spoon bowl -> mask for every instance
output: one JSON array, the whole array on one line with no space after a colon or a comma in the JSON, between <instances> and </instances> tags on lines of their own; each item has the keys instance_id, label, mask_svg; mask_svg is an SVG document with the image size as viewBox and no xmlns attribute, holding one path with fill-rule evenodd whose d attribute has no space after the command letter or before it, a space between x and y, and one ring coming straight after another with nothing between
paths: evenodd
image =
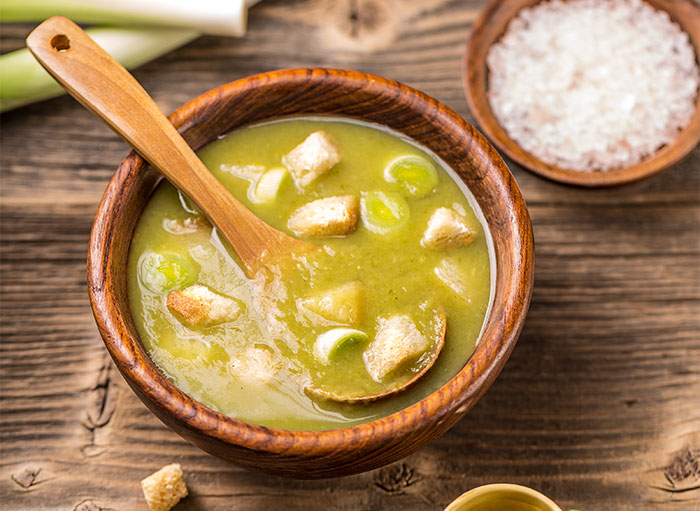
<instances>
[{"instance_id":1,"label":"spoon bowl","mask_svg":"<svg viewBox=\"0 0 700 511\"><path fill-rule=\"evenodd\" d=\"M439 330L438 334L428 358L423 363L419 370L407 379L388 389L374 394L364 395L343 395L308 386L304 391L308 394L315 397L332 401L351 404L365 404L388 398L406 390L418 382L433 366L437 360L444 346L447 324L446 317L443 311L439 312Z\"/></svg>"}]
</instances>

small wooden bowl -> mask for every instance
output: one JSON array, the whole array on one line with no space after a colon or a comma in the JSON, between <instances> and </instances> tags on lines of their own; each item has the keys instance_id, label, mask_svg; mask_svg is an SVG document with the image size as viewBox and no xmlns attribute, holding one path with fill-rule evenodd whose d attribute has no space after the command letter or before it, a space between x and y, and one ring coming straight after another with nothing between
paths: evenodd
<instances>
[{"instance_id":1,"label":"small wooden bowl","mask_svg":"<svg viewBox=\"0 0 700 511\"><path fill-rule=\"evenodd\" d=\"M346 475L377 468L406 456L450 429L477 401L498 375L510 354L523 325L533 286L533 237L527 209L512 175L498 154L479 133L453 111L424 94L394 81L353 71L302 69L278 71L257 75L216 88L181 106L169 118L194 150L241 126L282 116L330 114L379 123L399 131L435 152L460 175L480 204L493 236L497 268L494 302L478 347L463 369L438 390L416 404L384 418L358 426L328 431L288 431L252 425L217 413L183 393L162 375L145 351L133 323L127 299L126 266L131 237L139 216L161 178L134 151L121 163L100 204L91 235L88 263L89 293L98 328L116 365L133 390L155 415L184 438L213 455L255 471L299 478L319 478Z\"/></svg>"},{"instance_id":2,"label":"small wooden bowl","mask_svg":"<svg viewBox=\"0 0 700 511\"><path fill-rule=\"evenodd\" d=\"M555 181L587 187L598 187L618 185L639 180L656 174L673 166L687 156L700 141L700 94L696 101L696 109L689 125L681 132L674 142L663 147L651 156L636 165L615 170L587 172L571 170L546 163L527 152L511 139L492 112L487 97L488 71L486 61L486 56L491 46L501 38L512 18L523 8L532 6L543 0L491 0L474 23L465 53L463 69L463 82L467 101L470 109L483 131L491 141L513 160L535 173ZM696 52L696 56L700 55L700 7L691 0L644 0L655 8L668 12L672 19L688 34Z\"/></svg>"}]
</instances>

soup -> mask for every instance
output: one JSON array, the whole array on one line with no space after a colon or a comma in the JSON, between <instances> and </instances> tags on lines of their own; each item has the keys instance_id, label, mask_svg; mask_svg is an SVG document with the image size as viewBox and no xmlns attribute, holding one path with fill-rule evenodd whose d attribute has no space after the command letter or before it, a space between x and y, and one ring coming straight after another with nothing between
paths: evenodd
<instances>
[{"instance_id":1,"label":"soup","mask_svg":"<svg viewBox=\"0 0 700 511\"><path fill-rule=\"evenodd\" d=\"M144 346L159 369L182 391L221 413L258 425L297 430L332 429L370 421L409 406L438 388L461 369L474 351L492 296L491 239L475 200L440 161L402 136L370 124L339 118L292 118L242 128L208 145L198 153L209 169L239 200L272 226L318 245L319 250L289 255L289 259L271 262L267 269L248 279L225 241L185 196L165 182L154 192L135 229L128 262L128 292L132 316ZM382 400L370 397L390 394L407 385L406 389Z\"/></svg>"}]
</instances>

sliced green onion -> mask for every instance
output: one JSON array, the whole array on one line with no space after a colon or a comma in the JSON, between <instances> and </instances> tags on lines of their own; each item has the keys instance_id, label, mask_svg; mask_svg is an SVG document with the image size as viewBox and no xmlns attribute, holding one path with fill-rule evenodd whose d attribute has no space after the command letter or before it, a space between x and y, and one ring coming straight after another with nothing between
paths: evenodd
<instances>
[{"instance_id":1,"label":"sliced green onion","mask_svg":"<svg viewBox=\"0 0 700 511\"><path fill-rule=\"evenodd\" d=\"M399 228L407 222L410 212L409 207L405 200L399 195L395 193L379 191L362 192L361 207L361 215L364 225L373 232L383 234Z\"/></svg>"},{"instance_id":2,"label":"sliced green onion","mask_svg":"<svg viewBox=\"0 0 700 511\"><path fill-rule=\"evenodd\" d=\"M338 353L343 349L351 345L368 341L368 335L359 330L344 328L337 328L328 331L318 336L313 348L314 355L320 362L326 365L330 364L331 358L335 358Z\"/></svg>"},{"instance_id":3,"label":"sliced green onion","mask_svg":"<svg viewBox=\"0 0 700 511\"><path fill-rule=\"evenodd\" d=\"M395 160L387 166L384 172L385 179L389 182L399 184L406 192L415 197L423 197L430 193L438 185L438 175L437 170L432 162L422 157L421 156L404 156Z\"/></svg>"},{"instance_id":4,"label":"sliced green onion","mask_svg":"<svg viewBox=\"0 0 700 511\"><path fill-rule=\"evenodd\" d=\"M199 34L193 30L153 28L146 29L105 27L98 27L86 30L88 34L103 48L124 66L130 69L137 67L166 53L196 38ZM41 66L26 48L0 56L0 112L38 101L62 95L66 92Z\"/></svg>"},{"instance_id":5,"label":"sliced green onion","mask_svg":"<svg viewBox=\"0 0 700 511\"><path fill-rule=\"evenodd\" d=\"M56 0L3 0L0 4L0 18L4 22L21 22L40 21L55 15L61 15L69 18L78 23L123 25L128 26L143 25L162 27L180 27L211 35L240 36L245 32L247 17L247 9L245 0Z\"/></svg>"},{"instance_id":6,"label":"sliced green onion","mask_svg":"<svg viewBox=\"0 0 700 511\"><path fill-rule=\"evenodd\" d=\"M171 290L184 288L195 282L198 271L194 263L175 254L163 253L149 252L141 256L138 265L138 275L140 283L154 293L161 294Z\"/></svg>"},{"instance_id":7,"label":"sliced green onion","mask_svg":"<svg viewBox=\"0 0 700 511\"><path fill-rule=\"evenodd\" d=\"M285 178L288 174L287 168L275 168L262 174L249 195L250 200L255 203L260 203L271 202L275 200Z\"/></svg>"}]
</instances>

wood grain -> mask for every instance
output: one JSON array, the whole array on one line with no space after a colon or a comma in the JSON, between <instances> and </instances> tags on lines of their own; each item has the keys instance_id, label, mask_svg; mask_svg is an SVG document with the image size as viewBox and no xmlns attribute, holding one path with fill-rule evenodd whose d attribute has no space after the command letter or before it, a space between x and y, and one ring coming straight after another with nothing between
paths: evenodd
<instances>
[{"instance_id":1,"label":"wood grain","mask_svg":"<svg viewBox=\"0 0 700 511\"><path fill-rule=\"evenodd\" d=\"M619 185L643 179L670 168L687 156L700 141L700 95L696 98L695 112L689 123L678 135L674 141L660 148L656 153L636 164L627 167L604 172L582 172L547 163L524 150L512 139L498 121L491 110L487 96L488 86L488 74L486 59L489 49L505 32L509 23L521 9L534 6L542 0L513 0L506 2L499 0L491 0L485 7L474 24L464 57L464 87L468 104L479 125L490 139L506 154L523 166L540 175L559 182L588 187L597 187ZM690 43L695 49L696 55L700 55L700 6L693 0L645 0L652 6L667 13L688 34Z\"/></svg>"},{"instance_id":2,"label":"wood grain","mask_svg":"<svg viewBox=\"0 0 700 511\"><path fill-rule=\"evenodd\" d=\"M686 160L659 176L621 187L593 191L557 185L508 162L530 207L537 247L535 292L524 331L501 375L479 403L447 434L410 456L384 469L331 481L298 481L262 476L226 464L193 447L160 423L135 397L112 366L106 386L102 377L106 354L90 313L85 280L85 260L92 217L109 179L129 147L70 98L61 98L2 115L0 137L0 472L0 507L16 510L148 510L140 494L139 480L171 461L181 461L191 493L175 510L256 510L280 507L294 511L338 509L435 511L475 485L506 481L532 486L552 497L563 509L637 511L641 509L697 511L700 493L692 467L700 446L700 280L700 150L696 148ZM364 2L265 0L250 12L248 36L240 40L204 37L136 71L135 75L165 112L212 87L258 72L293 66L349 67L398 79L436 97L473 123L460 86L461 58L470 24L484 3L479 0L423 2L420 16L394 9L392 21L374 27L376 31L391 30L393 35L369 50L346 29L358 23L347 13L354 4L364 20ZM105 388L115 406L106 424L91 431L81 423L88 412L98 416ZM32 25L4 26L0 40L3 52L20 47ZM304 15L321 5L331 14ZM344 31L345 38L334 40L330 30Z\"/></svg>"}]
</instances>

